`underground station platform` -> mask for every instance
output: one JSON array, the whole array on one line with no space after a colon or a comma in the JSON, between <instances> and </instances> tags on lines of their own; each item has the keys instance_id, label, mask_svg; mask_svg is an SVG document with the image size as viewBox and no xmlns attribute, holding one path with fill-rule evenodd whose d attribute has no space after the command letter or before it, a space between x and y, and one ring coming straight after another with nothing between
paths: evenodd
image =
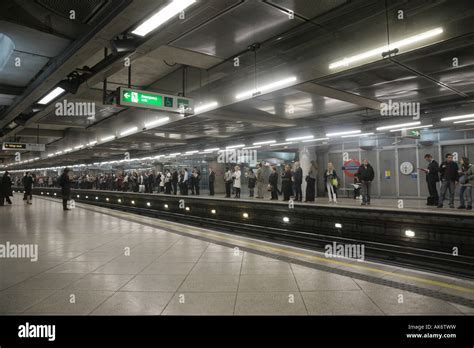
<instances>
[{"instance_id":1,"label":"underground station platform","mask_svg":"<svg viewBox=\"0 0 474 348\"><path fill-rule=\"evenodd\" d=\"M329 0L10 0L0 2L0 347L52 346L233 345L274 345L429 346L472 347L474 320L474 3L469 0Z\"/></svg>"}]
</instances>

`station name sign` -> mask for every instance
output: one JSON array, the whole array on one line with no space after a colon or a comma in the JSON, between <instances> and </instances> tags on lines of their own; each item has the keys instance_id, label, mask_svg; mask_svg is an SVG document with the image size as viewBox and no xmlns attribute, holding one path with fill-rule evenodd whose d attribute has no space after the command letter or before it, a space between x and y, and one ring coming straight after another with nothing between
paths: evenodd
<instances>
[{"instance_id":1,"label":"station name sign","mask_svg":"<svg viewBox=\"0 0 474 348\"><path fill-rule=\"evenodd\" d=\"M38 151L40 152L45 151L45 144L34 144L22 143L4 142L2 145L2 150L11 151L22 151L20 150L27 151Z\"/></svg>"},{"instance_id":2,"label":"station name sign","mask_svg":"<svg viewBox=\"0 0 474 348\"><path fill-rule=\"evenodd\" d=\"M118 105L160 110L170 112L188 115L194 114L194 101L189 98L182 97L152 92L121 87L118 90Z\"/></svg>"}]
</instances>

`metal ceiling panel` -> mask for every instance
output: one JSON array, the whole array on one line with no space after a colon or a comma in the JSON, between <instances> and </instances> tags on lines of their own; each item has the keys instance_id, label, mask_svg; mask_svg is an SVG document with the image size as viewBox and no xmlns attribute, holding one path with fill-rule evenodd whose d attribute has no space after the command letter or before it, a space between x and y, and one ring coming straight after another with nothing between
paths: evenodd
<instances>
[{"instance_id":1,"label":"metal ceiling panel","mask_svg":"<svg viewBox=\"0 0 474 348\"><path fill-rule=\"evenodd\" d=\"M252 1L248 1L215 18L203 26L178 39L171 43L174 46L226 59L244 50L251 44L257 42L261 42L279 33L287 30L304 22L297 18L289 19L288 15L277 9L262 2Z\"/></svg>"},{"instance_id":2,"label":"metal ceiling panel","mask_svg":"<svg viewBox=\"0 0 474 348\"><path fill-rule=\"evenodd\" d=\"M345 0L320 0L316 1L312 0L268 0L267 2L288 10L292 11L296 14L306 18L307 19L312 19L332 10L337 7L343 5L349 1Z\"/></svg>"},{"instance_id":3,"label":"metal ceiling panel","mask_svg":"<svg viewBox=\"0 0 474 348\"><path fill-rule=\"evenodd\" d=\"M34 55L18 52L14 52L3 69L0 74L0 84L19 87L25 87L34 77L48 62L50 58ZM15 64L15 58L19 58L21 66L17 67Z\"/></svg>"}]
</instances>

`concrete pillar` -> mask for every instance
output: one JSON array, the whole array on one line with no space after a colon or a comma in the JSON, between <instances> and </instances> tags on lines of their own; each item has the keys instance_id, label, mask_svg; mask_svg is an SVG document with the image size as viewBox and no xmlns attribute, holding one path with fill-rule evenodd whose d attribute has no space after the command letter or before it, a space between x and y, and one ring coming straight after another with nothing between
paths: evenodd
<instances>
[{"instance_id":1,"label":"concrete pillar","mask_svg":"<svg viewBox=\"0 0 474 348\"><path fill-rule=\"evenodd\" d=\"M209 163L208 161L208 166L214 170L215 174L215 182L214 186L215 190L215 194L225 194L225 186L224 179L225 167L225 163L219 163L216 161L210 161Z\"/></svg>"},{"instance_id":2,"label":"concrete pillar","mask_svg":"<svg viewBox=\"0 0 474 348\"><path fill-rule=\"evenodd\" d=\"M303 197L306 198L305 196L306 190L306 182L305 178L307 175L311 166L311 161L316 160L316 154L315 147L305 147L304 145L300 145L299 148L299 159L300 165L303 171L303 182L302 187ZM317 186L316 188L316 194L317 192Z\"/></svg>"}]
</instances>

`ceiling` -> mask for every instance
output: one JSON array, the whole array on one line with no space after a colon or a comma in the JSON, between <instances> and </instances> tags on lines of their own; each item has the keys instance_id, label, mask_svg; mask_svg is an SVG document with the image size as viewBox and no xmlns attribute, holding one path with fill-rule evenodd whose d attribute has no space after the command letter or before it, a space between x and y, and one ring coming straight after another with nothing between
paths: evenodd
<instances>
[{"instance_id":1,"label":"ceiling","mask_svg":"<svg viewBox=\"0 0 474 348\"><path fill-rule=\"evenodd\" d=\"M268 134L324 133L329 130L357 127L368 130L386 121L380 114L380 102L420 102L424 123L444 127L439 121L442 116L474 112L474 9L469 0L451 2L440 0L390 1L388 9L382 0L326 0L315 2L311 0L201 0L186 10L184 19L175 18L153 33L136 41L135 52L127 54L131 62L131 72L124 62L125 56L111 54L111 41L130 33L139 23L170 1L124 1L111 12L110 1L65 1L39 0L27 3L17 0L0 6L0 32L12 37L16 50L0 74L0 140L45 143L47 152L24 154L26 158L41 157L35 164L49 165L113 157L124 152L140 154L219 145L245 138L258 138ZM103 99L104 78L108 95L121 85L193 98L197 106L216 101L218 106L189 117L158 111L120 107ZM91 102L95 104L96 117L56 116L54 102L41 110L32 111L35 102L73 71L87 73L77 92L60 98L72 102ZM332 70L329 64L439 27L443 29L441 34L399 48L398 52L388 59L375 55ZM137 125L139 132L63 155L47 157L62 148L73 147ZM242 100L236 98L237 93L293 76L294 81ZM162 117L171 118L154 129L142 129L145 121ZM67 20L66 9L77 7L77 21ZM20 57L24 64L22 70L14 67L14 57ZM12 152L0 152L5 163L12 161ZM400 9L405 17L399 20Z\"/></svg>"}]
</instances>

